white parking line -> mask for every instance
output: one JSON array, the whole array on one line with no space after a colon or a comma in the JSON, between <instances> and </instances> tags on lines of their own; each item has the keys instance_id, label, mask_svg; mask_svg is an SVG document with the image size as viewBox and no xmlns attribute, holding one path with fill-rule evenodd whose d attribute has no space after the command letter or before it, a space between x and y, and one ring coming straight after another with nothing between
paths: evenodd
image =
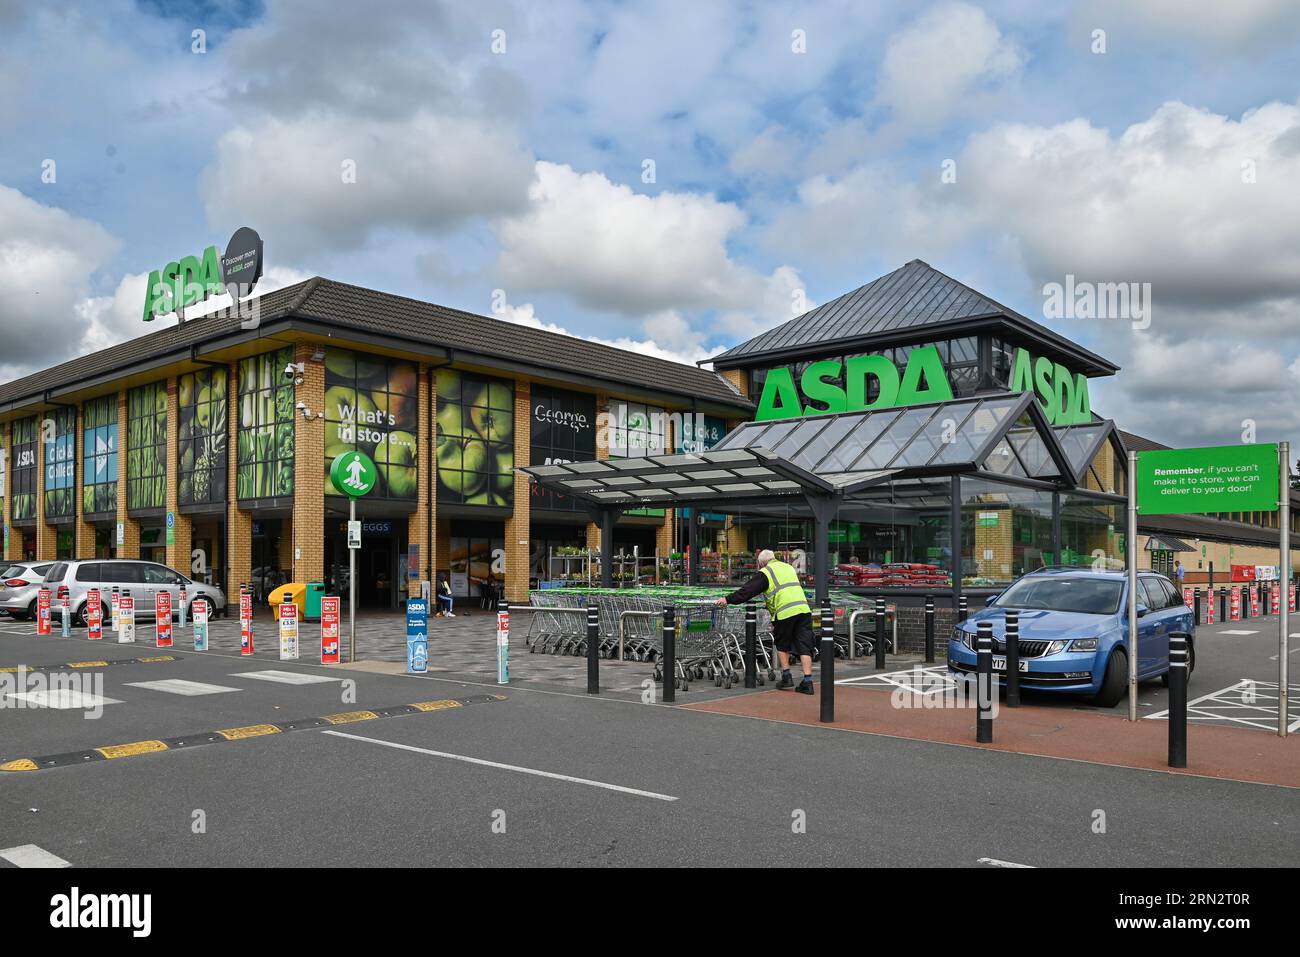
<instances>
[{"instance_id":1,"label":"white parking line","mask_svg":"<svg viewBox=\"0 0 1300 957\"><path fill-rule=\"evenodd\" d=\"M1244 630L1230 629L1217 632L1220 635L1245 636L1257 634L1260 633L1256 630Z\"/></svg>"},{"instance_id":2,"label":"white parking line","mask_svg":"<svg viewBox=\"0 0 1300 957\"><path fill-rule=\"evenodd\" d=\"M294 685L300 685L341 681L341 678L304 673L275 670L266 670L262 671L250 671L238 673L232 673L230 677L255 679Z\"/></svg>"},{"instance_id":3,"label":"white parking line","mask_svg":"<svg viewBox=\"0 0 1300 957\"><path fill-rule=\"evenodd\" d=\"M61 710L94 710L106 705L123 703L119 700L65 688L43 689L27 692L14 692L6 694L5 698L26 701L29 707L46 708Z\"/></svg>"},{"instance_id":4,"label":"white parking line","mask_svg":"<svg viewBox=\"0 0 1300 957\"><path fill-rule=\"evenodd\" d=\"M679 800L674 796L540 770L511 765L468 756L422 748L385 740L366 737L335 731L325 731L324 734L383 746L391 748L483 766L599 788L669 802Z\"/></svg>"},{"instance_id":5,"label":"white parking line","mask_svg":"<svg viewBox=\"0 0 1300 957\"><path fill-rule=\"evenodd\" d=\"M990 858L979 858L977 863L995 867L1023 869L1037 869L1032 865L1022 864Z\"/></svg>"},{"instance_id":6,"label":"white parking line","mask_svg":"<svg viewBox=\"0 0 1300 957\"><path fill-rule=\"evenodd\" d=\"M20 868L64 868L72 866L69 862L33 844L28 844L0 850L0 857Z\"/></svg>"},{"instance_id":7,"label":"white parking line","mask_svg":"<svg viewBox=\"0 0 1300 957\"><path fill-rule=\"evenodd\" d=\"M199 696L241 691L241 689L181 679L163 679L154 681L136 682L126 682L128 686L185 696Z\"/></svg>"}]
</instances>

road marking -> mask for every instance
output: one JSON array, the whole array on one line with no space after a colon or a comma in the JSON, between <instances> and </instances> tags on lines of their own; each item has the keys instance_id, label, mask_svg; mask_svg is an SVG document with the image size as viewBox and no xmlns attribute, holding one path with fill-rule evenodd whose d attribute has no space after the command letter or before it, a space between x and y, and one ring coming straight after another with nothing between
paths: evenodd
<instances>
[{"instance_id":1,"label":"road marking","mask_svg":"<svg viewBox=\"0 0 1300 957\"><path fill-rule=\"evenodd\" d=\"M106 705L123 703L119 700L83 692L78 690L62 688L58 689L43 689L27 692L14 692L6 694L5 698L26 701L30 707L47 708L59 710L94 710Z\"/></svg>"},{"instance_id":2,"label":"road marking","mask_svg":"<svg viewBox=\"0 0 1300 957\"><path fill-rule=\"evenodd\" d=\"M303 685L319 683L338 682L342 678L312 674L273 670L232 673L230 677L255 679L294 685Z\"/></svg>"},{"instance_id":3,"label":"road marking","mask_svg":"<svg viewBox=\"0 0 1300 957\"><path fill-rule=\"evenodd\" d=\"M0 850L0 857L20 868L66 868L72 866L69 862L33 844L28 844Z\"/></svg>"},{"instance_id":4,"label":"road marking","mask_svg":"<svg viewBox=\"0 0 1300 957\"><path fill-rule=\"evenodd\" d=\"M1187 716L1189 721L1220 721L1271 731L1276 730L1280 705L1277 682L1243 678L1236 683L1187 702ZM1289 685L1291 700L1300 700L1300 685ZM1147 719L1168 719L1169 711L1165 710L1144 717ZM1288 731L1300 730L1300 717L1288 724ZM1248 703L1245 699L1247 692L1254 696L1254 701Z\"/></svg>"},{"instance_id":5,"label":"road marking","mask_svg":"<svg viewBox=\"0 0 1300 957\"><path fill-rule=\"evenodd\" d=\"M139 682L126 682L128 686L142 688L172 694L186 696L199 696L241 691L241 689L181 679L160 679L162 680Z\"/></svg>"},{"instance_id":6,"label":"road marking","mask_svg":"<svg viewBox=\"0 0 1300 957\"><path fill-rule=\"evenodd\" d=\"M1244 636L1258 634L1258 630L1247 630L1232 629L1228 630L1224 630L1217 632L1220 635Z\"/></svg>"},{"instance_id":7,"label":"road marking","mask_svg":"<svg viewBox=\"0 0 1300 957\"><path fill-rule=\"evenodd\" d=\"M160 752L168 750L168 745L161 740L145 740L120 745L116 745L95 749L106 759L116 759Z\"/></svg>"},{"instance_id":8,"label":"road marking","mask_svg":"<svg viewBox=\"0 0 1300 957\"><path fill-rule=\"evenodd\" d=\"M386 747L483 766L599 788L673 803L677 798L669 795L546 771L501 763L474 757L422 748L390 741L365 737L338 731L325 731L324 734L379 745Z\"/></svg>"},{"instance_id":9,"label":"road marking","mask_svg":"<svg viewBox=\"0 0 1300 957\"><path fill-rule=\"evenodd\" d=\"M360 710L356 711L323 716L323 719L333 725L352 723L368 720L375 720L380 716L371 711Z\"/></svg>"},{"instance_id":10,"label":"road marking","mask_svg":"<svg viewBox=\"0 0 1300 957\"><path fill-rule=\"evenodd\" d=\"M216 732L227 740L238 740L280 733L280 729L276 725L262 724L222 730Z\"/></svg>"},{"instance_id":11,"label":"road marking","mask_svg":"<svg viewBox=\"0 0 1300 957\"><path fill-rule=\"evenodd\" d=\"M1022 869L1037 869L1032 865L1022 864L990 858L979 858L977 863L995 867Z\"/></svg>"}]
</instances>

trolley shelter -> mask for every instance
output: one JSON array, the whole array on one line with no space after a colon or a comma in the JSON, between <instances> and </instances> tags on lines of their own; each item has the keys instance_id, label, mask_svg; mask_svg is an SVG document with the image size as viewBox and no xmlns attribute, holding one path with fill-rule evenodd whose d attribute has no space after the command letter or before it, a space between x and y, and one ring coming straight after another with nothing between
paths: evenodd
<instances>
[{"instance_id":1,"label":"trolley shelter","mask_svg":"<svg viewBox=\"0 0 1300 957\"><path fill-rule=\"evenodd\" d=\"M952 576L949 592L955 608L962 591L963 523L963 483L996 490L998 501L1013 507L1019 495L1050 503L1054 552L1060 557L1062 496L1084 488L1099 512L1124 504L1124 495L1096 492L1107 485L1089 481L1089 471L1108 442L1122 468L1127 455L1111 419L1053 427L1033 394L999 392L928 404L743 423L709 451L534 466L521 469L541 486L583 500L601 528L602 585L612 585L613 523L621 511L645 507L702 509L750 518L764 515L812 519L814 534L810 569L819 606L828 602L830 526L836 520L903 522L924 514L943 527ZM691 573L699 568L694 522L690 522ZM1125 476L1109 483L1120 493Z\"/></svg>"}]
</instances>

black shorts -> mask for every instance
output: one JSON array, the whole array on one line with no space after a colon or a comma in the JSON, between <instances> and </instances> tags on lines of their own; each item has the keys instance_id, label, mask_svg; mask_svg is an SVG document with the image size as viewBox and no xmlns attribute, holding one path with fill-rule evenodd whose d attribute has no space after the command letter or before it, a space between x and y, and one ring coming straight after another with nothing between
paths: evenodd
<instances>
[{"instance_id":1,"label":"black shorts","mask_svg":"<svg viewBox=\"0 0 1300 957\"><path fill-rule=\"evenodd\" d=\"M773 622L773 632L776 648L780 651L801 656L814 654L815 642L812 625L812 617L810 613L804 613L788 618Z\"/></svg>"}]
</instances>

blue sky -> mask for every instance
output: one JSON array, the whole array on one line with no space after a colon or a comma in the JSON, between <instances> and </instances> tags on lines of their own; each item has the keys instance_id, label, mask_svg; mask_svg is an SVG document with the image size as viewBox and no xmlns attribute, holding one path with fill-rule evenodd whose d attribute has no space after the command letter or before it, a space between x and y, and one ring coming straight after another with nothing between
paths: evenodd
<instances>
[{"instance_id":1,"label":"blue sky","mask_svg":"<svg viewBox=\"0 0 1300 957\"><path fill-rule=\"evenodd\" d=\"M380 0L339 9L294 0L231 3L110 0L58 9L0 0L0 217L0 380L137 335L145 274L252 224L267 242L267 287L318 274L695 361L918 257L1117 361L1125 371L1093 389L1095 408L1169 443L1237 442L1250 421L1261 439L1300 438L1300 4L1297 0L865 3L624 2L438 3ZM1151 323L1043 317L1043 286L1069 275L1088 281L1152 283Z\"/></svg>"}]
</instances>

